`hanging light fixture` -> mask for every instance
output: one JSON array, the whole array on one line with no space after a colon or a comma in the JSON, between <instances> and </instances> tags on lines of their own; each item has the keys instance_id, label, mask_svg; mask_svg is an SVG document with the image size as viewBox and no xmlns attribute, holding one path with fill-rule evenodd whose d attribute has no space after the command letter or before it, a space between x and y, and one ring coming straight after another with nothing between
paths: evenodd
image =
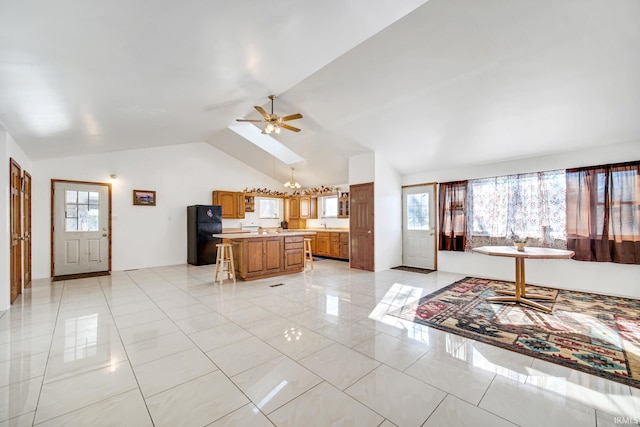
<instances>
[{"instance_id":1,"label":"hanging light fixture","mask_svg":"<svg viewBox=\"0 0 640 427\"><path fill-rule=\"evenodd\" d=\"M291 180L284 183L284 186L288 188L294 188L296 189L301 188L301 184L295 181L294 179L293 172L294 174L294 169L295 168L291 167Z\"/></svg>"}]
</instances>

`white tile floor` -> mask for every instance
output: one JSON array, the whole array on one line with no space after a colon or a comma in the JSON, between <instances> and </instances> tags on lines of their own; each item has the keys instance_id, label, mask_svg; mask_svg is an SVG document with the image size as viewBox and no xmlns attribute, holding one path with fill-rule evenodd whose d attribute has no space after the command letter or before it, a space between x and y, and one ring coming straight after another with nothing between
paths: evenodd
<instances>
[{"instance_id":1,"label":"white tile floor","mask_svg":"<svg viewBox=\"0 0 640 427\"><path fill-rule=\"evenodd\" d=\"M314 271L264 280L221 285L212 283L213 266L172 266L115 273L111 276L52 283L38 279L0 319L0 426L320 426L336 425L347 426L610 426L634 423L640 418L640 390L387 316L387 312L459 279L461 275L439 272L426 275L392 270L375 273L351 270L345 262L327 260L315 263Z\"/></svg>"}]
</instances>

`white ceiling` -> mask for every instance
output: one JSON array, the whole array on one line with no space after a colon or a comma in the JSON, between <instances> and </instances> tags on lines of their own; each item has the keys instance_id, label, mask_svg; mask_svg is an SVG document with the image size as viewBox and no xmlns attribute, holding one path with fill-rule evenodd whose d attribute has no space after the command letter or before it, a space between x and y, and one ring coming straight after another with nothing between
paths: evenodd
<instances>
[{"instance_id":1,"label":"white ceiling","mask_svg":"<svg viewBox=\"0 0 640 427\"><path fill-rule=\"evenodd\" d=\"M402 174L549 154L640 139L640 2L636 0L509 0L297 1L145 0L93 2L30 0L0 1L0 122L32 159L36 159L204 141L271 176L274 172L274 158L227 128L237 117L258 118L253 105L268 107L268 94L278 94L274 112L283 115L301 112L305 118L290 123L303 129L300 133L284 132L275 137L306 160L296 166L296 178L307 186L342 184L348 182L348 156L375 150ZM289 178L288 165L276 161L278 181Z\"/></svg>"}]
</instances>

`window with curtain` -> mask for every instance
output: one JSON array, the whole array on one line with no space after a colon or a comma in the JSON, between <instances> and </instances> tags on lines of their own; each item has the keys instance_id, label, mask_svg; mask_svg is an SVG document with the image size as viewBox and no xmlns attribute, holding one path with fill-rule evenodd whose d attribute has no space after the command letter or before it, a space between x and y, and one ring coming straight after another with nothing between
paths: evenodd
<instances>
[{"instance_id":1,"label":"window with curtain","mask_svg":"<svg viewBox=\"0 0 640 427\"><path fill-rule=\"evenodd\" d=\"M467 232L466 245L467 249L488 245L512 245L514 237L527 238L530 245L543 247L566 248L566 192L565 170L552 171L504 176L470 180L468 184L467 205Z\"/></svg>"},{"instance_id":2,"label":"window with curtain","mask_svg":"<svg viewBox=\"0 0 640 427\"><path fill-rule=\"evenodd\" d=\"M578 260L611 262L629 264L640 264L640 161L581 168L567 170L567 188L566 192L567 206L567 247L576 253L574 258Z\"/></svg>"},{"instance_id":3,"label":"window with curtain","mask_svg":"<svg viewBox=\"0 0 640 427\"><path fill-rule=\"evenodd\" d=\"M467 181L459 181L455 182L441 183L439 186L439 249L451 251L464 251L466 246L466 217Z\"/></svg>"}]
</instances>

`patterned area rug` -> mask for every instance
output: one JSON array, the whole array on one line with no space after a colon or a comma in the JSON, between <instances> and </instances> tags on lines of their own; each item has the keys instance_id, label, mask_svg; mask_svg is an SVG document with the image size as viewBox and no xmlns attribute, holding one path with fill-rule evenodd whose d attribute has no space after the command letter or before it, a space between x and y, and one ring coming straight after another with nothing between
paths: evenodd
<instances>
[{"instance_id":1,"label":"patterned area rug","mask_svg":"<svg viewBox=\"0 0 640 427\"><path fill-rule=\"evenodd\" d=\"M630 299L527 285L527 293L554 296L552 301L536 300L554 311L550 314L518 305L485 302L485 297L496 296L496 290L514 290L515 283L467 277L388 314L397 317L538 358L635 387L640 389L640 300Z\"/></svg>"}]
</instances>

